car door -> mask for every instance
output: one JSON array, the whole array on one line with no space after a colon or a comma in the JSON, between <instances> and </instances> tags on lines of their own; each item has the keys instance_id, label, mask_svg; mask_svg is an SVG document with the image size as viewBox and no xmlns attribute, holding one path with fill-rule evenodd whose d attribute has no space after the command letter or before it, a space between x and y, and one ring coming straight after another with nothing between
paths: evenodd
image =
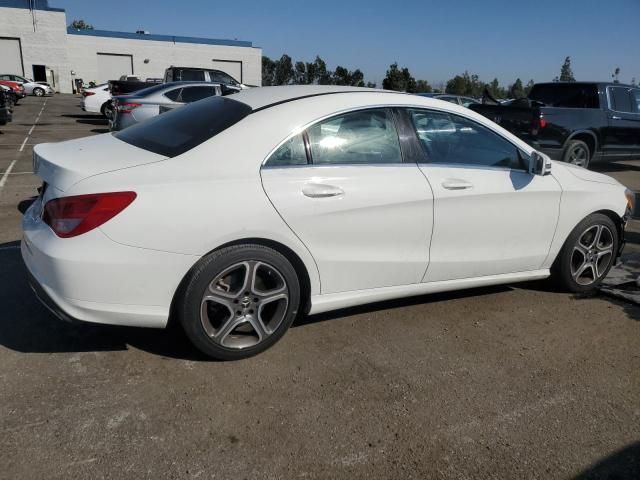
<instances>
[{"instance_id":1,"label":"car door","mask_svg":"<svg viewBox=\"0 0 640 480\"><path fill-rule=\"evenodd\" d=\"M548 254L558 220L561 190L560 185L551 175L539 176L528 173L519 149L508 140L486 127L464 116L424 109L406 109L407 121L413 125L423 156L419 167L430 183L434 196L434 226L430 251L430 263L423 281L428 282L461 279L535 270L540 268Z\"/></svg>"},{"instance_id":2,"label":"car door","mask_svg":"<svg viewBox=\"0 0 640 480\"><path fill-rule=\"evenodd\" d=\"M345 113L317 122L302 133L292 136L271 154L261 170L263 184L266 194L283 219L311 252L319 269L322 294L420 283L428 263L428 251L433 219L432 192L416 163L404 162L392 109L376 108Z\"/></svg>"},{"instance_id":3,"label":"car door","mask_svg":"<svg viewBox=\"0 0 640 480\"><path fill-rule=\"evenodd\" d=\"M608 125L605 130L604 141L604 152L607 157L622 159L635 156L640 148L640 112L637 112L637 105L635 93L630 87L620 86L607 87L607 97L609 109L607 113L608 120Z\"/></svg>"}]
</instances>

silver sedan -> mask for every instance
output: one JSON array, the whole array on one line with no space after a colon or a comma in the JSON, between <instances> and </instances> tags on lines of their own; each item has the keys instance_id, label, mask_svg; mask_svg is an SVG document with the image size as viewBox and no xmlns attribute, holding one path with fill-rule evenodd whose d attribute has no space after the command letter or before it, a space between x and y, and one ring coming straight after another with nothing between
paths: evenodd
<instances>
[{"instance_id":1,"label":"silver sedan","mask_svg":"<svg viewBox=\"0 0 640 480\"><path fill-rule=\"evenodd\" d=\"M172 82L153 86L137 91L130 95L118 96L113 98L114 115L110 123L111 130L117 131L158 115L168 110L212 96L226 95L239 91L229 86L208 82Z\"/></svg>"}]
</instances>

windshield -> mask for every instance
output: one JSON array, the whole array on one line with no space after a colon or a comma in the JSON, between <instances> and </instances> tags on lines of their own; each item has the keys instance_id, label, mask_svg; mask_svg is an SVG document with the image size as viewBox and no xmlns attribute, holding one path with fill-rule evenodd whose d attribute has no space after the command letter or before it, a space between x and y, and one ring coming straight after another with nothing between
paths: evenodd
<instances>
[{"instance_id":1,"label":"windshield","mask_svg":"<svg viewBox=\"0 0 640 480\"><path fill-rule=\"evenodd\" d=\"M176 109L125 129L114 134L116 138L137 147L168 157L175 157L197 146L240 121L251 113L252 109L248 105L231 99L227 97L213 96Z\"/></svg>"}]
</instances>

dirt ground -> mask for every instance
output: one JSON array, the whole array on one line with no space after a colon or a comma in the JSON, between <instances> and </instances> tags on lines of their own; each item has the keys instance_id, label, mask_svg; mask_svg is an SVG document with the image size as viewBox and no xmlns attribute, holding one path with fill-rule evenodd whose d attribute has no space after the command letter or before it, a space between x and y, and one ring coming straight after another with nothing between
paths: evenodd
<instances>
[{"instance_id":1,"label":"dirt ground","mask_svg":"<svg viewBox=\"0 0 640 480\"><path fill-rule=\"evenodd\" d=\"M178 329L156 330L65 324L53 318L30 291L18 248L21 214L39 182L31 173L32 145L107 132L104 119L81 111L77 97L58 95L49 99L27 98L16 108L14 122L0 130L0 230L0 477L10 479L126 478L275 479L303 478L530 479L640 479L640 308L602 296L583 298L556 292L543 282L412 298L311 317L297 323L277 346L247 361L224 363L207 361L192 348ZM640 192L640 161L600 168ZM639 251L639 224L632 221L628 251Z\"/></svg>"}]
</instances>

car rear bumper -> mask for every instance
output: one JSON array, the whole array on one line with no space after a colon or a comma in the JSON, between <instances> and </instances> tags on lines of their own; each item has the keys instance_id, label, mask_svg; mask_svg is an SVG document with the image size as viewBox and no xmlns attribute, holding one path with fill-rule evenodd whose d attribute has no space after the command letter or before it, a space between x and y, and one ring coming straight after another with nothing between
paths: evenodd
<instances>
[{"instance_id":1,"label":"car rear bumper","mask_svg":"<svg viewBox=\"0 0 640 480\"><path fill-rule=\"evenodd\" d=\"M62 239L56 236L50 228L41 221L35 211L41 209L37 201L25 214L23 221L23 239L21 243L22 256L28 271L32 287L43 304L59 318L68 321L79 321L103 324L163 328L167 324L171 302L178 285L187 271L196 261L195 256L174 254L125 246L111 240L100 230L96 229L74 238Z\"/></svg>"}]
</instances>

